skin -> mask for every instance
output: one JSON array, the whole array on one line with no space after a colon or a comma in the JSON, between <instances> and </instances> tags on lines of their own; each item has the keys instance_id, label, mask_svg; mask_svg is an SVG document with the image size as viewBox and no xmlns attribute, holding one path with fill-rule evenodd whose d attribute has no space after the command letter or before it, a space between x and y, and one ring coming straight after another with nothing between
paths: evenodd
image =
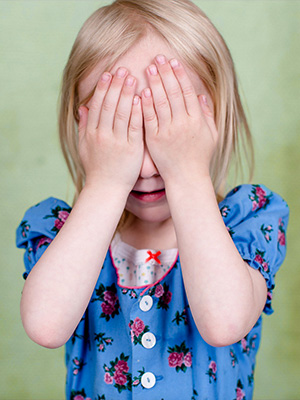
<instances>
[{"instance_id":1,"label":"skin","mask_svg":"<svg viewBox=\"0 0 300 400\"><path fill-rule=\"evenodd\" d=\"M264 278L241 258L223 222L209 174L209 166L218 138L210 99L201 80L181 62L178 56L159 37L152 34L143 39L118 61L111 71L102 71L101 64L78 86L81 99L97 84L95 92L90 102L80 108L79 135L79 152L86 174L86 183L67 221L29 275L25 283L21 303L21 316L26 333L36 342L46 347L59 347L69 339L85 311L95 287L111 239L125 207L131 214L131 223L122 233L123 240L136 247L161 249L178 246L183 277L190 308L197 327L204 340L212 346L225 346L236 342L245 336L255 324L263 309L268 291ZM163 188L167 197L154 203L143 204L130 195L132 189L150 191ZM125 83L127 77L135 78L132 87ZM175 68L170 65L173 58L180 62ZM150 73L149 68L155 66L158 73ZM125 71L124 76L117 76L120 69ZM104 73L110 77L106 82L102 78Z\"/></svg>"}]
</instances>

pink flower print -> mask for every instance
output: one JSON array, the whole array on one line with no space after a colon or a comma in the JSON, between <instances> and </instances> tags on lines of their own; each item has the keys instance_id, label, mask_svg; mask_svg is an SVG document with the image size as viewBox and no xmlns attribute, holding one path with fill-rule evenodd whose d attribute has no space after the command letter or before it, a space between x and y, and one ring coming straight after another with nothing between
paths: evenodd
<instances>
[{"instance_id":1,"label":"pink flower print","mask_svg":"<svg viewBox=\"0 0 300 400\"><path fill-rule=\"evenodd\" d=\"M102 344L100 344L98 348L100 352L101 351L104 349L104 345Z\"/></svg>"},{"instance_id":2,"label":"pink flower print","mask_svg":"<svg viewBox=\"0 0 300 400\"><path fill-rule=\"evenodd\" d=\"M252 203L252 211L255 211L258 206L258 203L254 200Z\"/></svg>"},{"instance_id":3,"label":"pink flower print","mask_svg":"<svg viewBox=\"0 0 300 400\"><path fill-rule=\"evenodd\" d=\"M114 374L113 378L114 378L116 384L119 385L124 386L127 381L127 377L122 372L116 371Z\"/></svg>"},{"instance_id":4,"label":"pink flower print","mask_svg":"<svg viewBox=\"0 0 300 400\"><path fill-rule=\"evenodd\" d=\"M114 306L110 304L107 304L103 302L102 301L101 306L103 313L107 315L111 315L114 311Z\"/></svg>"},{"instance_id":5,"label":"pink flower print","mask_svg":"<svg viewBox=\"0 0 300 400\"><path fill-rule=\"evenodd\" d=\"M133 382L133 386L137 386L140 382L139 379L137 379Z\"/></svg>"},{"instance_id":6,"label":"pink flower print","mask_svg":"<svg viewBox=\"0 0 300 400\"><path fill-rule=\"evenodd\" d=\"M59 219L56 219L54 225L55 225L55 229L56 227L59 231L61 229L64 223Z\"/></svg>"},{"instance_id":7,"label":"pink flower print","mask_svg":"<svg viewBox=\"0 0 300 400\"><path fill-rule=\"evenodd\" d=\"M264 206L267 200L265 197L261 197L263 198L259 198L259 202L258 207L261 208Z\"/></svg>"},{"instance_id":8,"label":"pink flower print","mask_svg":"<svg viewBox=\"0 0 300 400\"><path fill-rule=\"evenodd\" d=\"M164 293L164 289L162 285L160 284L156 286L155 293L155 297L160 298Z\"/></svg>"},{"instance_id":9,"label":"pink flower print","mask_svg":"<svg viewBox=\"0 0 300 400\"><path fill-rule=\"evenodd\" d=\"M267 233L265 236L266 241L269 242L270 240L270 235Z\"/></svg>"},{"instance_id":10,"label":"pink flower print","mask_svg":"<svg viewBox=\"0 0 300 400\"><path fill-rule=\"evenodd\" d=\"M255 257L254 261L258 261L257 262L262 265L264 261L261 255L257 254Z\"/></svg>"},{"instance_id":11,"label":"pink flower print","mask_svg":"<svg viewBox=\"0 0 300 400\"><path fill-rule=\"evenodd\" d=\"M262 265L263 268L265 272L267 272L269 268L268 263L267 262L263 262Z\"/></svg>"},{"instance_id":12,"label":"pink flower print","mask_svg":"<svg viewBox=\"0 0 300 400\"><path fill-rule=\"evenodd\" d=\"M36 249L37 249L42 246L45 245L49 245L47 244L51 243L52 240L51 239L46 237L42 237L39 241Z\"/></svg>"},{"instance_id":13,"label":"pink flower print","mask_svg":"<svg viewBox=\"0 0 300 400\"><path fill-rule=\"evenodd\" d=\"M105 383L109 384L113 384L113 377L107 372L106 371L104 378Z\"/></svg>"},{"instance_id":14,"label":"pink flower print","mask_svg":"<svg viewBox=\"0 0 300 400\"><path fill-rule=\"evenodd\" d=\"M74 369L73 371L73 375L77 375L79 371L79 369Z\"/></svg>"},{"instance_id":15,"label":"pink flower print","mask_svg":"<svg viewBox=\"0 0 300 400\"><path fill-rule=\"evenodd\" d=\"M284 246L286 244L285 233L283 231L279 230L278 233L278 241L281 246Z\"/></svg>"},{"instance_id":16,"label":"pink flower print","mask_svg":"<svg viewBox=\"0 0 300 400\"><path fill-rule=\"evenodd\" d=\"M242 338L241 341L242 346L245 351L247 350L247 342L245 338Z\"/></svg>"},{"instance_id":17,"label":"pink flower print","mask_svg":"<svg viewBox=\"0 0 300 400\"><path fill-rule=\"evenodd\" d=\"M270 300L272 300L272 292L269 291L267 294L267 298Z\"/></svg>"},{"instance_id":18,"label":"pink flower print","mask_svg":"<svg viewBox=\"0 0 300 400\"><path fill-rule=\"evenodd\" d=\"M184 357L184 363L186 367L191 367L192 363L192 357L190 352L188 352Z\"/></svg>"},{"instance_id":19,"label":"pink flower print","mask_svg":"<svg viewBox=\"0 0 300 400\"><path fill-rule=\"evenodd\" d=\"M245 395L241 388L237 387L239 388L236 388L236 400L240 400L244 399Z\"/></svg>"},{"instance_id":20,"label":"pink flower print","mask_svg":"<svg viewBox=\"0 0 300 400\"><path fill-rule=\"evenodd\" d=\"M266 192L259 186L257 186L256 189L256 194L259 198L260 199L266 197Z\"/></svg>"},{"instance_id":21,"label":"pink flower print","mask_svg":"<svg viewBox=\"0 0 300 400\"><path fill-rule=\"evenodd\" d=\"M74 398L74 400L85 400L83 396L81 395L76 395Z\"/></svg>"},{"instance_id":22,"label":"pink flower print","mask_svg":"<svg viewBox=\"0 0 300 400\"><path fill-rule=\"evenodd\" d=\"M115 293L111 291L108 290L104 292L104 300L111 305L114 306L117 300L117 297Z\"/></svg>"},{"instance_id":23,"label":"pink flower print","mask_svg":"<svg viewBox=\"0 0 300 400\"><path fill-rule=\"evenodd\" d=\"M169 291L168 291L164 293L163 296L163 300L165 304L169 304L171 301L172 297L172 293Z\"/></svg>"},{"instance_id":24,"label":"pink flower print","mask_svg":"<svg viewBox=\"0 0 300 400\"><path fill-rule=\"evenodd\" d=\"M183 362L183 354L182 352L180 353L174 352L170 354L168 358L169 366L174 368L178 366L178 367L182 367L181 366Z\"/></svg>"},{"instance_id":25,"label":"pink flower print","mask_svg":"<svg viewBox=\"0 0 300 400\"><path fill-rule=\"evenodd\" d=\"M67 219L69 215L69 212L65 211L59 211L58 213L58 217L64 224Z\"/></svg>"},{"instance_id":26,"label":"pink flower print","mask_svg":"<svg viewBox=\"0 0 300 400\"><path fill-rule=\"evenodd\" d=\"M119 360L117 364L115 366L115 370L120 372L120 373L124 371L125 373L129 371L129 368L127 362L123 360Z\"/></svg>"},{"instance_id":27,"label":"pink flower print","mask_svg":"<svg viewBox=\"0 0 300 400\"><path fill-rule=\"evenodd\" d=\"M215 374L217 370L217 366L215 361L211 361L209 365L209 369L211 369L214 374Z\"/></svg>"},{"instance_id":28,"label":"pink flower print","mask_svg":"<svg viewBox=\"0 0 300 400\"><path fill-rule=\"evenodd\" d=\"M136 317L131 327L132 331L133 332L135 336L139 336L143 331L145 328L144 322L140 319L141 318Z\"/></svg>"},{"instance_id":29,"label":"pink flower print","mask_svg":"<svg viewBox=\"0 0 300 400\"><path fill-rule=\"evenodd\" d=\"M74 358L73 360L74 364L78 366L79 364L80 366L80 360L79 362L78 358Z\"/></svg>"}]
</instances>

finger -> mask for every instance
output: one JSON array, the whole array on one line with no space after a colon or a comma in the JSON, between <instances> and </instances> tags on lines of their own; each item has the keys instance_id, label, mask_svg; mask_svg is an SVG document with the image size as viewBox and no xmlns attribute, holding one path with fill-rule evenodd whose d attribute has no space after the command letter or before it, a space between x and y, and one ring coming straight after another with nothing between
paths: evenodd
<instances>
[{"instance_id":1,"label":"finger","mask_svg":"<svg viewBox=\"0 0 300 400\"><path fill-rule=\"evenodd\" d=\"M156 113L154 107L153 100L150 88L147 88L143 90L142 95L142 108L146 135L154 136L157 134L158 130L158 121Z\"/></svg>"},{"instance_id":2,"label":"finger","mask_svg":"<svg viewBox=\"0 0 300 400\"><path fill-rule=\"evenodd\" d=\"M164 128L164 126L168 126L171 122L172 117L171 110L168 98L166 92L155 64L151 64L147 69L147 73L151 90L152 91L153 101L157 116L160 128Z\"/></svg>"},{"instance_id":3,"label":"finger","mask_svg":"<svg viewBox=\"0 0 300 400\"><path fill-rule=\"evenodd\" d=\"M218 137L218 133L214 119L214 115L210 108L208 103L207 98L205 95L201 95L197 97L199 99L202 111L202 113L210 130L214 140L217 141Z\"/></svg>"},{"instance_id":4,"label":"finger","mask_svg":"<svg viewBox=\"0 0 300 400\"><path fill-rule=\"evenodd\" d=\"M80 106L78 110L79 117L78 130L79 137L80 137L84 136L88 118L88 111L87 107L83 106Z\"/></svg>"},{"instance_id":5,"label":"finger","mask_svg":"<svg viewBox=\"0 0 300 400\"><path fill-rule=\"evenodd\" d=\"M133 143L142 143L143 141L143 118L141 104L141 100L139 96L135 95L133 99L129 126L128 131L128 142Z\"/></svg>"},{"instance_id":6,"label":"finger","mask_svg":"<svg viewBox=\"0 0 300 400\"><path fill-rule=\"evenodd\" d=\"M181 88L172 68L168 62L167 63L166 57L162 55L159 55L155 58L155 62L157 67L166 92L171 109L172 118L180 118L182 114L186 112L185 104Z\"/></svg>"},{"instance_id":7,"label":"finger","mask_svg":"<svg viewBox=\"0 0 300 400\"><path fill-rule=\"evenodd\" d=\"M123 86L120 96L118 104L116 109L113 130L115 134L121 136L127 140L128 125L129 123L132 106L135 89L136 85L136 80L134 76L128 75Z\"/></svg>"},{"instance_id":8,"label":"finger","mask_svg":"<svg viewBox=\"0 0 300 400\"><path fill-rule=\"evenodd\" d=\"M175 59L170 60L170 64L176 77L178 81L182 91L187 113L191 116L197 117L199 114L199 104L196 92L192 83L190 79L184 69L181 63Z\"/></svg>"},{"instance_id":9,"label":"finger","mask_svg":"<svg viewBox=\"0 0 300 400\"><path fill-rule=\"evenodd\" d=\"M98 125L100 116L100 112L104 97L109 87L111 79L111 74L107 72L103 73L98 82L96 86L95 91L90 104L87 125L87 129L92 131L96 129Z\"/></svg>"},{"instance_id":10,"label":"finger","mask_svg":"<svg viewBox=\"0 0 300 400\"><path fill-rule=\"evenodd\" d=\"M105 98L104 98L100 114L99 127L100 130L103 130L103 132L108 132L112 130L115 116L116 109L118 104L121 91L126 77L128 73L127 68L120 67L117 71L112 80L109 89L106 94Z\"/></svg>"}]
</instances>

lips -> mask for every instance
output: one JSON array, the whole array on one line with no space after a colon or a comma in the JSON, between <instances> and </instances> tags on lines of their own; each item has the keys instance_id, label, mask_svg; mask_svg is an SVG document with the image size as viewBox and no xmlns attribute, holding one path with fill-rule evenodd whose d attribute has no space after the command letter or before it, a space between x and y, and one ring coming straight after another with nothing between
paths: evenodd
<instances>
[{"instance_id":1,"label":"lips","mask_svg":"<svg viewBox=\"0 0 300 400\"><path fill-rule=\"evenodd\" d=\"M157 201L164 196L165 196L165 188L157 190L151 192L137 191L133 190L130 194L135 198L144 202L153 202Z\"/></svg>"}]
</instances>

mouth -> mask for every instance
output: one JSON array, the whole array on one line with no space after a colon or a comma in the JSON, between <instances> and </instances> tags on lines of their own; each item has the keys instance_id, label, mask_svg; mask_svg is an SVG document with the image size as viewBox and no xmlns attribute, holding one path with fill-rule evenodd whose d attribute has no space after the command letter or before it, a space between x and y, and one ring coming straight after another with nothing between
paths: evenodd
<instances>
[{"instance_id":1,"label":"mouth","mask_svg":"<svg viewBox=\"0 0 300 400\"><path fill-rule=\"evenodd\" d=\"M164 196L165 196L165 190L164 188L162 189L150 192L132 191L131 191L130 195L131 195L135 198L144 202L153 202L157 201Z\"/></svg>"}]
</instances>

